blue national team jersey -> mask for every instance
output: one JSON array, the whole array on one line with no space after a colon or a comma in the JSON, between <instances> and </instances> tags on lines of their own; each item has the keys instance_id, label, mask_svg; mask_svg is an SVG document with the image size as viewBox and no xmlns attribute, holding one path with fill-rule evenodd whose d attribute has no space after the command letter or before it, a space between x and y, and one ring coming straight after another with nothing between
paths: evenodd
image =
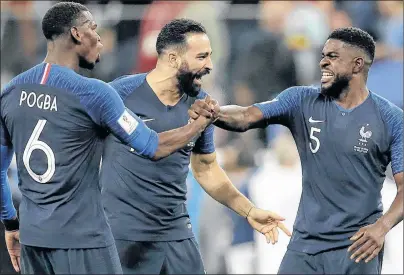
<instances>
[{"instance_id":1,"label":"blue national team jersey","mask_svg":"<svg viewBox=\"0 0 404 275\"><path fill-rule=\"evenodd\" d=\"M403 172L403 111L385 99L371 92L368 97L362 104L351 110L344 110L332 100L322 95L317 87L293 87L286 90L273 100L255 105L262 111L268 124L282 124L290 129L294 137L301 159L303 182L302 194L289 249L312 254L330 249L347 246L352 243L349 239L361 227L373 223L382 215L383 209L381 197L381 191L385 176L386 168L391 161L393 174Z\"/></svg>"},{"instance_id":2,"label":"blue national team jersey","mask_svg":"<svg viewBox=\"0 0 404 275\"><path fill-rule=\"evenodd\" d=\"M1 95L1 146L14 149L18 168L19 184L22 195L20 207L20 240L22 244L40 247L57 248L83 248L104 247L113 244L113 238L102 207L99 180L99 171L102 149L102 142L108 130L146 156L153 155L157 146L157 134L146 127L143 122L126 110L118 94L107 84L101 81L84 77L65 67L42 63L14 78L4 89ZM2 179L1 186L5 185Z\"/></svg>"},{"instance_id":3,"label":"blue national team jersey","mask_svg":"<svg viewBox=\"0 0 404 275\"><path fill-rule=\"evenodd\" d=\"M138 241L165 241L186 239L193 236L189 217L185 202L187 190L186 182L191 152L202 153L214 153L213 132L214 125L210 125L200 136L189 142L187 146L177 151L168 157L158 161L152 161L141 156L134 152L131 147L122 143L112 135L106 138L101 175L103 203L115 239ZM184 95L175 106L167 106L162 103L153 91L146 80L146 74L140 74L129 76L125 76L110 83L121 96L126 106L140 117L149 127L157 132L161 132L185 126L188 122L189 117L187 112L189 108L196 99ZM207 95L202 91L197 98L202 98Z\"/></svg>"}]
</instances>

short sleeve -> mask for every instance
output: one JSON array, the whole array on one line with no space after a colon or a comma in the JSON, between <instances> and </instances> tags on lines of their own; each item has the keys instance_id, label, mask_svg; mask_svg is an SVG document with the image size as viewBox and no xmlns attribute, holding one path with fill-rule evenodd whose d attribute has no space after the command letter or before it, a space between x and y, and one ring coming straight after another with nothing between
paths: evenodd
<instances>
[{"instance_id":1,"label":"short sleeve","mask_svg":"<svg viewBox=\"0 0 404 275\"><path fill-rule=\"evenodd\" d=\"M403 155L403 111L397 108L392 116L390 121L391 127L390 125L391 131L391 164L393 175L398 173L403 172L403 160L404 162Z\"/></svg>"},{"instance_id":2,"label":"short sleeve","mask_svg":"<svg viewBox=\"0 0 404 275\"><path fill-rule=\"evenodd\" d=\"M305 87L301 86L295 86L287 89L282 92L274 99L270 101L262 102L253 105L261 110L268 124L281 124L286 126L290 125L290 123L294 116L294 114L299 108L301 104L301 100L303 96Z\"/></svg>"},{"instance_id":3,"label":"short sleeve","mask_svg":"<svg viewBox=\"0 0 404 275\"><path fill-rule=\"evenodd\" d=\"M214 140L214 129L215 125L211 124L202 132L201 136L197 139L193 152L199 154L209 154L214 152L215 151Z\"/></svg>"}]
</instances>

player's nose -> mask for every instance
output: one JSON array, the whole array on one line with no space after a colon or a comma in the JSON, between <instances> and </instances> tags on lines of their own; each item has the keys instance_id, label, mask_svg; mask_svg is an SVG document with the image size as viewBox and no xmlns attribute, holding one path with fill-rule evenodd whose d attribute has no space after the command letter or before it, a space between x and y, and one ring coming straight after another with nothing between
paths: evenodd
<instances>
[{"instance_id":1,"label":"player's nose","mask_svg":"<svg viewBox=\"0 0 404 275\"><path fill-rule=\"evenodd\" d=\"M207 60L207 62L205 66L209 71L209 72L213 70L213 64L211 59L210 56Z\"/></svg>"},{"instance_id":2,"label":"player's nose","mask_svg":"<svg viewBox=\"0 0 404 275\"><path fill-rule=\"evenodd\" d=\"M327 66L328 64L329 66L329 60L326 58L322 58L319 63L319 65L321 69Z\"/></svg>"},{"instance_id":3,"label":"player's nose","mask_svg":"<svg viewBox=\"0 0 404 275\"><path fill-rule=\"evenodd\" d=\"M98 41L98 45L99 49L102 49L103 47L103 42L102 44L101 39L99 36Z\"/></svg>"}]
</instances>

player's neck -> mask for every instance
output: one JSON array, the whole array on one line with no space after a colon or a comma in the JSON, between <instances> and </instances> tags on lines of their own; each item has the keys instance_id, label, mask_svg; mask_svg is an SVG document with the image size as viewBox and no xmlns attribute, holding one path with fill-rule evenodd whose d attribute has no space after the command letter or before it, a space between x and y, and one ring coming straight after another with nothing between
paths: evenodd
<instances>
[{"instance_id":1,"label":"player's neck","mask_svg":"<svg viewBox=\"0 0 404 275\"><path fill-rule=\"evenodd\" d=\"M71 69L77 72L79 69L79 62L77 56L77 54L67 47L67 45L61 41L51 41L53 42L48 42L47 53L47 54L44 60L45 63L55 64L57 65L66 67Z\"/></svg>"},{"instance_id":2,"label":"player's neck","mask_svg":"<svg viewBox=\"0 0 404 275\"><path fill-rule=\"evenodd\" d=\"M366 85L351 85L350 83L350 85L340 96L336 101L336 103L345 109L351 109L356 107L363 103L365 101L369 94L369 90L367 89Z\"/></svg>"},{"instance_id":3,"label":"player's neck","mask_svg":"<svg viewBox=\"0 0 404 275\"><path fill-rule=\"evenodd\" d=\"M146 79L153 91L163 104L172 106L176 105L183 96L180 92L177 85L178 82L175 74L167 72L157 68L156 68L147 75Z\"/></svg>"}]
</instances>

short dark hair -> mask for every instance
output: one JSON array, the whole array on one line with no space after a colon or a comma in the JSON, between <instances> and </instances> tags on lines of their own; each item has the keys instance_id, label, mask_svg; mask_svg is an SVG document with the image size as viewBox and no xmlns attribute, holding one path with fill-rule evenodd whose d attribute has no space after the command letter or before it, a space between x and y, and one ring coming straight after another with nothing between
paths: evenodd
<instances>
[{"instance_id":1,"label":"short dark hair","mask_svg":"<svg viewBox=\"0 0 404 275\"><path fill-rule=\"evenodd\" d=\"M157 38L156 47L157 52L159 56L166 48L174 45L182 47L186 46L186 35L190 33L206 33L206 31L202 24L190 19L175 19L170 22L163 27L160 32Z\"/></svg>"},{"instance_id":2,"label":"short dark hair","mask_svg":"<svg viewBox=\"0 0 404 275\"><path fill-rule=\"evenodd\" d=\"M328 39L334 39L342 41L352 46L357 47L365 51L373 63L375 52L375 42L372 36L367 32L359 28L353 27L349 27L347 28L340 28L336 29L329 35Z\"/></svg>"},{"instance_id":3,"label":"short dark hair","mask_svg":"<svg viewBox=\"0 0 404 275\"><path fill-rule=\"evenodd\" d=\"M47 40L52 40L57 37L67 32L73 25L76 19L80 16L81 12L88 11L87 7L79 3L71 2L60 2L51 7L46 13L42 21L42 29L43 33Z\"/></svg>"}]
</instances>

